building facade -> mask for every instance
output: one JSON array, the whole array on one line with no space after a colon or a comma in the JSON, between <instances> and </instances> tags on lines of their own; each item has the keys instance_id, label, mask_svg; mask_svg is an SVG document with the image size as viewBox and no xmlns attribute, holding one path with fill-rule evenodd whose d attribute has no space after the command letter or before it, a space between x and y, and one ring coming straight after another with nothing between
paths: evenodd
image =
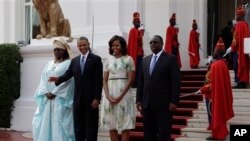
<instances>
[{"instance_id":1,"label":"building facade","mask_svg":"<svg viewBox=\"0 0 250 141\"><path fill-rule=\"evenodd\" d=\"M59 0L65 18L69 20L71 27L71 35L76 38L81 36L85 36L89 38L93 52L101 56L104 61L108 54L108 41L114 34L121 35L127 39L129 30L133 26L132 21L132 14L137 10L141 15L141 21L145 26L145 33L143 38L145 55L150 54L149 41L152 36L156 34L161 35L165 41L166 33L166 29L169 24L169 20L172 14L176 12L176 19L179 29L179 38L180 46L184 49L180 49L181 59L183 65L182 70L189 69L189 60L188 53L185 51L188 47L189 33L192 27L192 22L194 18L197 21L200 34L200 40L201 48L205 51L204 54L200 52L201 60L201 66L207 58L206 52L207 48L207 34L208 18L207 0ZM49 60L53 59L52 44L53 39L40 39L42 40L33 39L32 31L34 30L33 26L38 24L37 13L33 7L32 0L0 0L0 32L5 34L0 34L0 43L15 43L18 41L25 41L29 43L28 45L21 47L20 51L24 59L21 65L21 96L15 103L15 109L14 109L11 129L22 131L31 131L32 127L31 123L36 106L33 96L39 82L41 73L45 65ZM79 53L76 47L76 42L75 40L70 44L75 56L79 54Z\"/></svg>"}]
</instances>

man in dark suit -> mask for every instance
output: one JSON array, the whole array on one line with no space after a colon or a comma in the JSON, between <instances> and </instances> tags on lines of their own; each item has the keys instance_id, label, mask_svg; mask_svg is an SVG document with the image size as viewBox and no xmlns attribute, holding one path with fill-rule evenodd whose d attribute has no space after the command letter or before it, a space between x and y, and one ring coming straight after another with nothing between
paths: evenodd
<instances>
[{"instance_id":1,"label":"man in dark suit","mask_svg":"<svg viewBox=\"0 0 250 141\"><path fill-rule=\"evenodd\" d=\"M136 101L138 111L140 111L143 116L144 132L144 141L170 141L171 137L172 117L172 112L177 108L176 103L177 105L179 99L180 79L180 70L175 56L165 53L162 48L163 46L163 40L161 36L155 34L150 42L150 47L153 54L148 56L143 59L142 65L138 82Z\"/></svg>"},{"instance_id":2,"label":"man in dark suit","mask_svg":"<svg viewBox=\"0 0 250 141\"><path fill-rule=\"evenodd\" d=\"M51 82L56 82L56 85L66 81L72 77L74 77L75 83L75 90L73 108L74 125L75 135L76 141L97 141L98 124L99 112L98 107L101 99L103 75L103 68L102 63L100 57L90 52L89 40L85 37L80 37L77 42L77 46L82 55L76 56L78 57L73 58L69 67L65 74L59 77L50 77L49 80Z\"/></svg>"}]
</instances>

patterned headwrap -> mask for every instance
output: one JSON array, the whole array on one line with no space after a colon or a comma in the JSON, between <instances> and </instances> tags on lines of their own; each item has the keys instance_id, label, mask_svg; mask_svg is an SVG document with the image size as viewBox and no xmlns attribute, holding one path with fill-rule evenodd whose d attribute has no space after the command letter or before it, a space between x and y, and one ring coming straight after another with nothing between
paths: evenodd
<instances>
[{"instance_id":1,"label":"patterned headwrap","mask_svg":"<svg viewBox=\"0 0 250 141\"><path fill-rule=\"evenodd\" d=\"M67 41L61 37L59 37L59 38L54 40L53 45L54 48L60 48L66 50L67 50L68 53L71 59L72 53L72 52L70 48L70 46L69 46Z\"/></svg>"}]
</instances>

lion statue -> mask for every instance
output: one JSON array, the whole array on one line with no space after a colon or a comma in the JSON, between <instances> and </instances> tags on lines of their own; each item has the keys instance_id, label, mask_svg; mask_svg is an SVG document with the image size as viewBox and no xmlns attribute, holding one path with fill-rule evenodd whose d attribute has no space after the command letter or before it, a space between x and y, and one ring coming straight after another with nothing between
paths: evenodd
<instances>
[{"instance_id":1,"label":"lion statue","mask_svg":"<svg viewBox=\"0 0 250 141\"><path fill-rule=\"evenodd\" d=\"M40 34L37 35L36 38L39 39L46 37L46 38L50 38L58 36L63 36L70 37L71 35L71 31L70 24L68 20L69 19L65 19L63 13L59 4L58 0L33 0L34 7L35 7L39 15L40 21Z\"/></svg>"}]
</instances>

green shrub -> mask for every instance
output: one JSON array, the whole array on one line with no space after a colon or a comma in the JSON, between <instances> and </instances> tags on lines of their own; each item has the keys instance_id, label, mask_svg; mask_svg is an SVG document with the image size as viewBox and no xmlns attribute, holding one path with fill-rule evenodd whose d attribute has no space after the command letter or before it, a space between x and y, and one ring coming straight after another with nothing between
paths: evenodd
<instances>
[{"instance_id":1,"label":"green shrub","mask_svg":"<svg viewBox=\"0 0 250 141\"><path fill-rule=\"evenodd\" d=\"M0 127L7 128L11 127L10 126L11 116L11 112L13 111L14 105L14 103L13 105L15 99L19 98L20 94L20 62L22 62L22 58L19 51L19 47L15 44L0 44Z\"/></svg>"}]
</instances>

